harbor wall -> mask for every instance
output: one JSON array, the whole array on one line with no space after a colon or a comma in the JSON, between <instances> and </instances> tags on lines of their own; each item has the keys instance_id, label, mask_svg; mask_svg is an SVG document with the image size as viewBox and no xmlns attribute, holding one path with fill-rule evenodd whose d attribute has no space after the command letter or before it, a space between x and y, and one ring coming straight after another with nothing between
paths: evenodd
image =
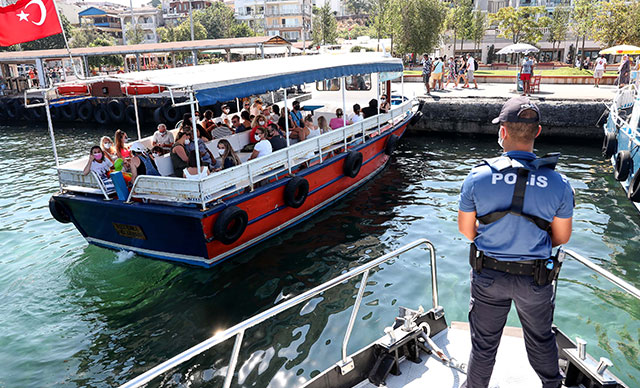
<instances>
[{"instance_id":1,"label":"harbor wall","mask_svg":"<svg viewBox=\"0 0 640 388\"><path fill-rule=\"evenodd\" d=\"M408 129L413 133L448 133L487 134L496 135L498 126L490 122L498 116L502 106L507 99L499 98L442 98L438 100L430 99L423 99L421 108L422 116L420 120ZM541 122L544 137L577 137L585 139L602 139L602 126L596 124L607 117L601 118L605 109L604 101L564 100L533 101L538 105L541 112Z\"/></svg>"}]
</instances>

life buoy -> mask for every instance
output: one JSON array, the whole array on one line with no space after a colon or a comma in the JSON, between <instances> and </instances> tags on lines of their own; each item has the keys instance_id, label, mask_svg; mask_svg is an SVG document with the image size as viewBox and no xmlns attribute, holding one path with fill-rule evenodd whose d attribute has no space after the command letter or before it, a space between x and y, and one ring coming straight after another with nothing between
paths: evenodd
<instances>
[{"instance_id":1,"label":"life buoy","mask_svg":"<svg viewBox=\"0 0 640 388\"><path fill-rule=\"evenodd\" d=\"M93 116L95 121L100 124L106 124L109 120L109 116L105 107L103 104L98 104L95 108L93 112Z\"/></svg>"},{"instance_id":2,"label":"life buoy","mask_svg":"<svg viewBox=\"0 0 640 388\"><path fill-rule=\"evenodd\" d=\"M134 125L136 124L136 119L135 106L131 105L128 105L125 109L125 119L127 123ZM143 120L142 113L143 112L139 110L138 115L140 122L144 121Z\"/></svg>"},{"instance_id":3,"label":"life buoy","mask_svg":"<svg viewBox=\"0 0 640 388\"><path fill-rule=\"evenodd\" d=\"M71 103L66 105L60 106L60 113L63 119L69 121L73 121L76 119L77 113L77 108L75 104Z\"/></svg>"},{"instance_id":4,"label":"life buoy","mask_svg":"<svg viewBox=\"0 0 640 388\"><path fill-rule=\"evenodd\" d=\"M170 102L166 102L162 107L163 116L167 122L176 122L179 118L179 114L178 110L175 107L174 108Z\"/></svg>"},{"instance_id":5,"label":"life buoy","mask_svg":"<svg viewBox=\"0 0 640 388\"><path fill-rule=\"evenodd\" d=\"M391 156L395 149L396 149L398 140L399 140L399 136L395 135L396 134L392 134L388 137L387 142L385 148L385 154Z\"/></svg>"},{"instance_id":6,"label":"life buoy","mask_svg":"<svg viewBox=\"0 0 640 388\"><path fill-rule=\"evenodd\" d=\"M285 204L290 207L294 208L298 208L302 206L306 200L309 192L309 182L305 179L299 176L295 176L286 184L284 191L284 196Z\"/></svg>"},{"instance_id":7,"label":"life buoy","mask_svg":"<svg viewBox=\"0 0 640 388\"><path fill-rule=\"evenodd\" d=\"M603 141L602 150L602 155L608 159L612 157L616 153L618 144L617 143L617 138L615 133L609 132L605 134Z\"/></svg>"},{"instance_id":8,"label":"life buoy","mask_svg":"<svg viewBox=\"0 0 640 388\"><path fill-rule=\"evenodd\" d=\"M88 101L84 101L86 102L81 103L78 108L77 111L77 115L80 120L85 121L90 121L93 114L93 105Z\"/></svg>"},{"instance_id":9,"label":"life buoy","mask_svg":"<svg viewBox=\"0 0 640 388\"><path fill-rule=\"evenodd\" d=\"M638 169L634 174L628 188L628 194L627 194L629 199L634 202L640 202L640 169Z\"/></svg>"},{"instance_id":10,"label":"life buoy","mask_svg":"<svg viewBox=\"0 0 640 388\"><path fill-rule=\"evenodd\" d=\"M222 211L214 223L213 231L215 239L226 245L232 244L240 238L247 227L248 221L248 215L245 211L235 206L230 206Z\"/></svg>"},{"instance_id":11,"label":"life buoy","mask_svg":"<svg viewBox=\"0 0 640 388\"><path fill-rule=\"evenodd\" d=\"M123 121L125 117L125 107L122 101L115 99L108 102L106 106L110 119L114 122L118 123Z\"/></svg>"},{"instance_id":12,"label":"life buoy","mask_svg":"<svg viewBox=\"0 0 640 388\"><path fill-rule=\"evenodd\" d=\"M59 95L64 96L69 96L86 95L90 94L88 85L84 84L69 84L65 85L59 85L57 88Z\"/></svg>"},{"instance_id":13,"label":"life buoy","mask_svg":"<svg viewBox=\"0 0 640 388\"><path fill-rule=\"evenodd\" d=\"M122 86L121 89L122 93L129 95L142 95L155 94L160 93L165 90L165 88L157 85L146 84L142 83L133 83Z\"/></svg>"},{"instance_id":14,"label":"life buoy","mask_svg":"<svg viewBox=\"0 0 640 388\"><path fill-rule=\"evenodd\" d=\"M49 201L49 209L52 216L56 220L61 223L67 223L71 222L70 214L68 209L66 205L61 202L54 199L52 196Z\"/></svg>"},{"instance_id":15,"label":"life buoy","mask_svg":"<svg viewBox=\"0 0 640 388\"><path fill-rule=\"evenodd\" d=\"M412 117L410 120L410 125L412 126L418 123L422 117L423 115L421 111L417 111Z\"/></svg>"},{"instance_id":16,"label":"life buoy","mask_svg":"<svg viewBox=\"0 0 640 388\"><path fill-rule=\"evenodd\" d=\"M363 161L363 157L362 153L355 151L350 151L346 156L343 168L344 175L351 178L355 178L358 174L362 166Z\"/></svg>"},{"instance_id":17,"label":"life buoy","mask_svg":"<svg viewBox=\"0 0 640 388\"><path fill-rule=\"evenodd\" d=\"M616 155L614 166L614 178L618 181L623 181L627 180L630 172L633 168L633 162L629 151L623 150L624 151L619 151Z\"/></svg>"}]
</instances>

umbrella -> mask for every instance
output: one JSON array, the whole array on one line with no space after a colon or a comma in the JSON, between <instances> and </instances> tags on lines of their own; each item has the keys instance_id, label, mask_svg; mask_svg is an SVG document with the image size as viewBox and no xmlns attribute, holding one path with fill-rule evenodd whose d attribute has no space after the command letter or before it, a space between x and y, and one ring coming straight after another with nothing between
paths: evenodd
<instances>
[{"instance_id":1,"label":"umbrella","mask_svg":"<svg viewBox=\"0 0 640 388\"><path fill-rule=\"evenodd\" d=\"M600 51L599 54L611 54L615 55L630 54L640 54L640 47L635 46L631 45L617 45L619 46L614 46Z\"/></svg>"},{"instance_id":2,"label":"umbrella","mask_svg":"<svg viewBox=\"0 0 640 388\"><path fill-rule=\"evenodd\" d=\"M499 50L496 54L501 55L505 54L522 53L526 54L532 52L539 52L539 49L534 46L527 44L521 43L509 45Z\"/></svg>"}]
</instances>

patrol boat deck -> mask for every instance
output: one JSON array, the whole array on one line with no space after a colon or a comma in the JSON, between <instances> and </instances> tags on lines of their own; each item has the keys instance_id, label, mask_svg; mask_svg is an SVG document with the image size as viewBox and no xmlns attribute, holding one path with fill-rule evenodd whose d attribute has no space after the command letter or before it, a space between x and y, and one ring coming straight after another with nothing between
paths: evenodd
<instances>
[{"instance_id":1,"label":"patrol boat deck","mask_svg":"<svg viewBox=\"0 0 640 388\"><path fill-rule=\"evenodd\" d=\"M229 364L218 378L209 382L228 388L238 378L236 370L246 332L285 311L321 295L330 289L357 277L362 277L341 349L341 356L338 362L310 380L297 385L304 388L427 387L459 388L465 380L466 364L471 346L468 324L455 322L448 326L445 317L443 307L439 306L435 248L427 239L420 239L358 267L308 291L285 301L202 342L120 386L124 388L141 387L158 377L231 338L235 340ZM370 271L408 251L422 246L427 248L431 265L432 295L433 307L426 312L420 307L417 311L400 307L400 315L385 330L386 335L355 353L347 354L347 348L369 278ZM596 360L586 353L586 342L578 338L575 343L558 329L554 327L559 353L559 365L566 387L599 387L622 388L629 387L608 370L612 363L605 358ZM490 387L540 387L540 380L529 365L521 330L516 328L505 328L502 338ZM560 248L559 261L572 258L610 281L632 296L640 299L640 290L574 252Z\"/></svg>"}]
</instances>

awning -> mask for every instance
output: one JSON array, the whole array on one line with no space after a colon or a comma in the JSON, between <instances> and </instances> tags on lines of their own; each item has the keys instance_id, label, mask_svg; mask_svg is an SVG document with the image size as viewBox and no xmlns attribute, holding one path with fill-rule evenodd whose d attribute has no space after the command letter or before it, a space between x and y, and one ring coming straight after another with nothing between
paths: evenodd
<instances>
[{"instance_id":1,"label":"awning","mask_svg":"<svg viewBox=\"0 0 640 388\"><path fill-rule=\"evenodd\" d=\"M140 81L168 87L189 87L196 91L196 97L201 105L208 105L231 100L237 97L244 97L317 81L353 75L383 72L397 72L403 70L402 60L384 56L380 53L349 53L291 57L217 64L120 74L114 77L128 81Z\"/></svg>"}]
</instances>

